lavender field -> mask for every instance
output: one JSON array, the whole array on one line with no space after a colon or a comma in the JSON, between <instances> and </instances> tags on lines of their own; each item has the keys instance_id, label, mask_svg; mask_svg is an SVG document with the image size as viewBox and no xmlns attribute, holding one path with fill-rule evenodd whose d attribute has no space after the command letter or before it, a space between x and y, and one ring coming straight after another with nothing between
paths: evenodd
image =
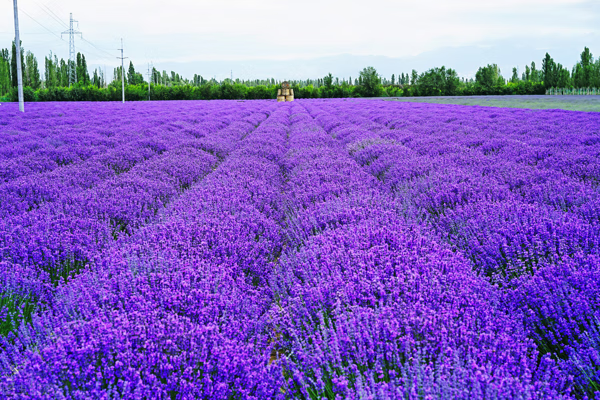
<instances>
[{"instance_id":1,"label":"lavender field","mask_svg":"<svg viewBox=\"0 0 600 400\"><path fill-rule=\"evenodd\" d=\"M13 103L0 106L0 392L2 398L88 399L600 399L600 114L347 99L341 100L167 102L119 103L35 103L22 115Z\"/></svg>"}]
</instances>

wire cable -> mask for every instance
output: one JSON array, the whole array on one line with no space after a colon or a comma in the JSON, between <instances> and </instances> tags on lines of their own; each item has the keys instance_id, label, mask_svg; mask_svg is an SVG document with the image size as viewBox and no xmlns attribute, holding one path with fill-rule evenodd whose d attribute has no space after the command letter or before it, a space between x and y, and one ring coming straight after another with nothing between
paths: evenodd
<instances>
[{"instance_id":1,"label":"wire cable","mask_svg":"<svg viewBox=\"0 0 600 400\"><path fill-rule=\"evenodd\" d=\"M113 57L109 57L101 55L93 51L90 51L89 49L85 51L89 54L97 58L105 60L112 60ZM75 46L76 50L85 50L78 45ZM77 52L81 52L83 51L79 51Z\"/></svg>"},{"instance_id":2,"label":"wire cable","mask_svg":"<svg viewBox=\"0 0 600 400\"><path fill-rule=\"evenodd\" d=\"M97 50L105 54L106 55L101 55L93 51L87 50L88 53L98 58L103 59L108 59L112 60L114 55L100 48L90 41L82 37L81 38L82 40ZM68 29L69 27L67 24L60 20L58 16L48 7L34 0L36 4L38 4L43 11L52 18L59 23L64 27ZM30 18L39 25L52 34L57 37L62 41L65 42L65 40L50 29L38 21L34 18L21 7L21 10Z\"/></svg>"},{"instance_id":3,"label":"wire cable","mask_svg":"<svg viewBox=\"0 0 600 400\"><path fill-rule=\"evenodd\" d=\"M55 20L56 20L62 25L66 28L68 28L68 25L57 16L50 8L45 5L40 5L45 8L44 11L48 14L52 16L53 15ZM38 4L40 4L39 2Z\"/></svg>"},{"instance_id":4,"label":"wire cable","mask_svg":"<svg viewBox=\"0 0 600 400\"><path fill-rule=\"evenodd\" d=\"M108 60L113 60L114 55L98 47L88 40L87 40L82 37L81 38L85 43L106 55L102 55L98 53L90 48L85 52L99 59ZM20 11L33 21L62 42L67 42L55 32L40 22L21 7ZM57 18L53 18L65 26L52 11L48 9ZM74 46L78 49L83 50L80 46ZM50 15L47 11L46 14Z\"/></svg>"},{"instance_id":5,"label":"wire cable","mask_svg":"<svg viewBox=\"0 0 600 400\"><path fill-rule=\"evenodd\" d=\"M64 41L64 39L63 39L54 32L38 21L30 15L21 7L20 10L22 12L32 20L49 32L53 35L56 36L59 40Z\"/></svg>"},{"instance_id":6,"label":"wire cable","mask_svg":"<svg viewBox=\"0 0 600 400\"><path fill-rule=\"evenodd\" d=\"M86 42L92 46L96 49L103 52L104 53L110 57L114 57L114 54L111 54L107 51L98 47L93 43L86 39L82 37L81 38L82 40Z\"/></svg>"},{"instance_id":7,"label":"wire cable","mask_svg":"<svg viewBox=\"0 0 600 400\"><path fill-rule=\"evenodd\" d=\"M41 10L61 25L61 29L63 28L67 28L68 30L68 25L63 21L51 10L46 6L42 4L35 0L33 0L39 7Z\"/></svg>"}]
</instances>

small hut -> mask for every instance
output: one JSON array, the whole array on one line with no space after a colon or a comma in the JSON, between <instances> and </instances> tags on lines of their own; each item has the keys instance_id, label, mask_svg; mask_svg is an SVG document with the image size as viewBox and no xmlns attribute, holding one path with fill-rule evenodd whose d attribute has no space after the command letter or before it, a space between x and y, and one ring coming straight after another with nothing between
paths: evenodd
<instances>
[{"instance_id":1,"label":"small hut","mask_svg":"<svg viewBox=\"0 0 600 400\"><path fill-rule=\"evenodd\" d=\"M294 94L293 90L290 86L289 82L285 81L281 84L281 89L278 89L277 97L277 101L280 102L289 102L294 100Z\"/></svg>"}]
</instances>

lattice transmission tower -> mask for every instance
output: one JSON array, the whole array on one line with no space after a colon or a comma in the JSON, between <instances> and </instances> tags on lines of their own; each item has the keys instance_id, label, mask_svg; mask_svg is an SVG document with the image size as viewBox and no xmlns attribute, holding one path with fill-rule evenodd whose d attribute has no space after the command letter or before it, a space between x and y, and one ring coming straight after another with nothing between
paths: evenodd
<instances>
[{"instance_id":1,"label":"lattice transmission tower","mask_svg":"<svg viewBox=\"0 0 600 400\"><path fill-rule=\"evenodd\" d=\"M64 33L69 35L69 64L68 68L69 88L72 84L77 82L76 59L75 41L74 40L75 35L83 35L80 31L74 29L74 23L77 23L77 28L79 28L78 21L73 20L72 12L70 15L70 21L69 30L61 33L61 37Z\"/></svg>"}]
</instances>

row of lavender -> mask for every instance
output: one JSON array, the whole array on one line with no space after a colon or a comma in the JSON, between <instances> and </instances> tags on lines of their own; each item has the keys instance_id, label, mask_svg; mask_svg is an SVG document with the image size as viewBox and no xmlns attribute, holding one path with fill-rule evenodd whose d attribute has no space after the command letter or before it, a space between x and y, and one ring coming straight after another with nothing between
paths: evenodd
<instances>
[{"instance_id":1,"label":"row of lavender","mask_svg":"<svg viewBox=\"0 0 600 400\"><path fill-rule=\"evenodd\" d=\"M377 180L367 174L349 155L344 146L310 116L321 105L307 103L308 112L292 114L290 150L286 156L290 210L287 220L289 243L271 280L275 305L271 309L275 348L272 357L280 362L287 380L285 394L290 398L539 398L559 398L566 385L547 357L538 365L533 344L527 340L518 322L500 309L500 292L474 273L466 260L438 241L427 228L416 225L399 215L395 199L380 190Z\"/></svg>"},{"instance_id":2,"label":"row of lavender","mask_svg":"<svg viewBox=\"0 0 600 400\"><path fill-rule=\"evenodd\" d=\"M598 239L594 149L598 126L580 114L570 113L576 120L564 122L548 113L475 112L470 109L377 102L309 101L289 104L223 102L205 112L232 111L219 121L203 114L214 129L201 133L189 119L183 131L164 121L148 137L165 137L168 148L121 173L80 188L74 183L71 195L42 195L42 202L31 202L26 191L20 194L29 207L7 207L3 252L5 271L36 271L28 285L16 286L18 274L2 290L26 298L35 282L48 282L44 303L33 312L30 321L15 328L3 339L1 359L2 393L16 397L61 398L557 398L593 394L594 377L585 382L581 367L597 348L589 318L598 309L594 273ZM30 254L52 254L61 269L74 253L86 262L57 282L38 273L56 266ZM46 221L49 214L61 217L54 226L70 226L69 233L44 242L36 232L55 232ZM547 158L575 151L580 163L565 158L553 171ZM553 189L562 182L552 171L560 172L573 186L555 195ZM47 173L49 186L61 185L60 168ZM510 149L516 143L536 148L529 153ZM78 254L74 241L92 235L102 238L78 243ZM77 225L82 219L95 221L97 227ZM552 331L539 326L552 320ZM7 231L21 226L18 237ZM543 347L553 335L552 348Z\"/></svg>"},{"instance_id":3,"label":"row of lavender","mask_svg":"<svg viewBox=\"0 0 600 400\"><path fill-rule=\"evenodd\" d=\"M234 392L237 397L269 398L280 391L281 378L277 368L268 364L271 345L263 331L266 325L263 317L270 306L265 283L275 260L283 247L281 231L284 215L279 197L283 190L284 177L280 160L286 149L288 110L280 109L242 140L233 152L210 174L169 205L159 218L103 253L89 268L56 291L51 313L36 315L5 346L3 371L7 378L3 391L43 398L170 398L229 398ZM262 109L269 109L269 103L259 103Z\"/></svg>"},{"instance_id":4,"label":"row of lavender","mask_svg":"<svg viewBox=\"0 0 600 400\"><path fill-rule=\"evenodd\" d=\"M600 120L596 114L561 112L535 112L520 110L473 109L458 107L402 107L369 103L370 107L361 106L320 105L313 110L323 126L346 145L347 150L364 169L379 179L381 190L397 198L399 209L412 220L423 221L467 258L478 273L503 289L503 308L513 315L521 314L527 335L535 341L539 352L556 360L564 375L574 378L574 393L579 397L593 396L600 387L600 274L600 189Z\"/></svg>"},{"instance_id":5,"label":"row of lavender","mask_svg":"<svg viewBox=\"0 0 600 400\"><path fill-rule=\"evenodd\" d=\"M47 307L52 301L54 287L85 268L88 263L123 235L128 235L153 220L166 205L197 181L212 171L241 138L267 117L268 109L252 107L241 108L214 104L210 107L188 110L184 121L173 120L173 112L156 110L153 126L146 125L143 121L150 109L140 116L140 123L129 128L132 133L120 135L126 138L109 149L70 165L39 173L32 173L1 184L3 218L0 224L0 256L2 305L5 310L1 326L3 335L15 328L20 318L27 317L33 308ZM50 142L62 142L61 131L44 130L42 125L36 132L43 148ZM97 136L99 142L106 132L95 132L77 119L72 119L70 131L82 131L88 137ZM4 133L3 137L10 137L23 126L27 127L31 122L26 118L14 121ZM10 143L2 148L19 147L18 143ZM110 126L110 113L105 123ZM111 136L119 136L118 131Z\"/></svg>"},{"instance_id":6,"label":"row of lavender","mask_svg":"<svg viewBox=\"0 0 600 400\"><path fill-rule=\"evenodd\" d=\"M7 182L19 177L24 177L42 172L50 172L65 166L72 165L71 172L76 174L79 169L77 165L94 156L98 156L112 150L115 163L111 165L115 170L128 167L117 162L118 153L116 149L133 141L144 137L141 132L149 133L155 127L172 128L183 128L192 118L174 110L149 109L132 106L129 110L132 114L115 113L114 106L106 105L97 105L95 115L89 115L89 107L85 106L64 107L60 104L49 104L41 108L34 105L34 113L22 118L9 112L4 113L0 126L2 133L0 140L0 182ZM196 118L206 116L209 110L198 109L195 114ZM160 129L154 133L161 134Z\"/></svg>"}]
</instances>

